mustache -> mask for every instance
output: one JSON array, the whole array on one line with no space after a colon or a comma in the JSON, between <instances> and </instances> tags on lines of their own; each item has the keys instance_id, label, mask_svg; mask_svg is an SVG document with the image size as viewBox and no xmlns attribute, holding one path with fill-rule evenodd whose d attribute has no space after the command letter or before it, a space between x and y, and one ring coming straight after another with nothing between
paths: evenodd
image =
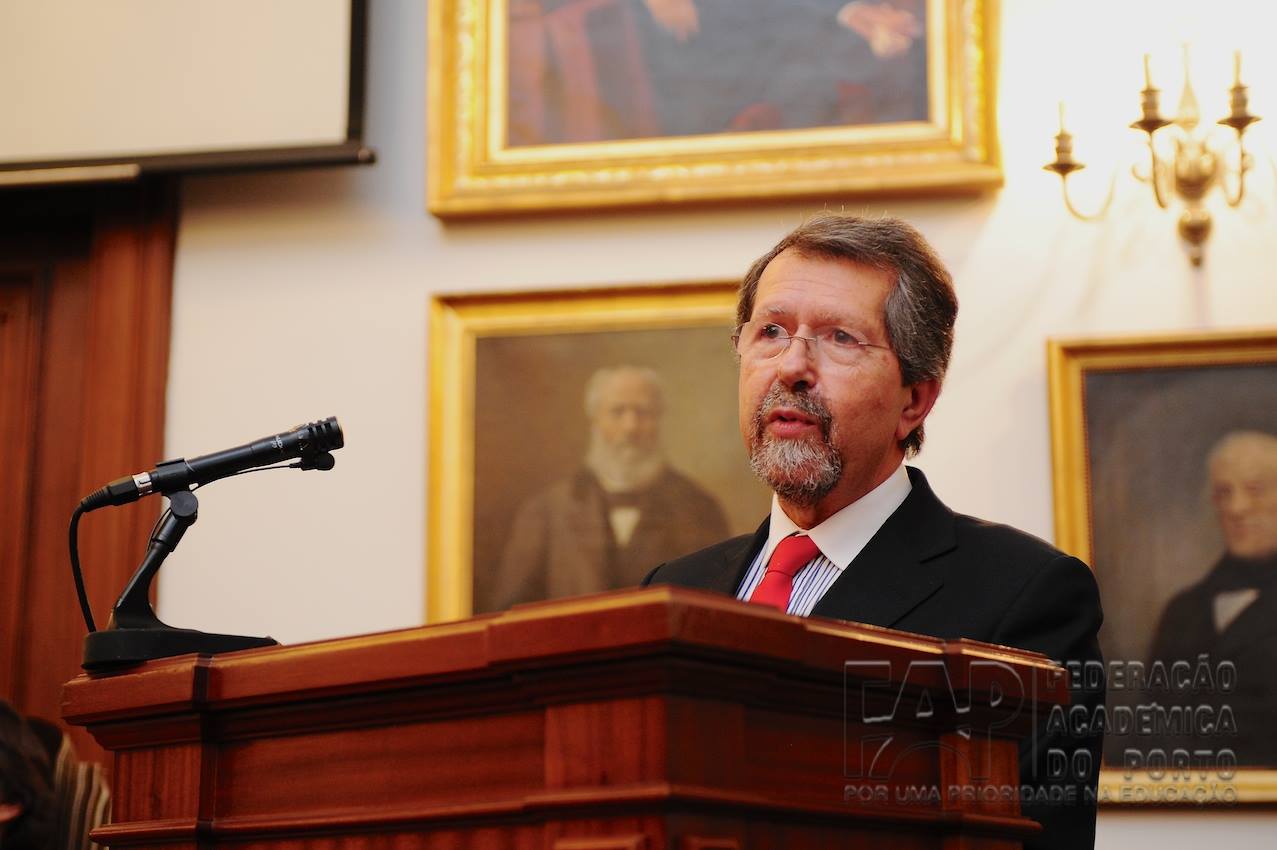
<instances>
[{"instance_id":1,"label":"mustache","mask_svg":"<svg viewBox=\"0 0 1277 850\"><path fill-rule=\"evenodd\" d=\"M833 420L832 414L819 397L806 393L796 392L780 383L775 381L760 403L753 418L756 439L762 439L765 429L768 416L779 406L792 407L811 417L817 421L823 438L828 441Z\"/></svg>"}]
</instances>

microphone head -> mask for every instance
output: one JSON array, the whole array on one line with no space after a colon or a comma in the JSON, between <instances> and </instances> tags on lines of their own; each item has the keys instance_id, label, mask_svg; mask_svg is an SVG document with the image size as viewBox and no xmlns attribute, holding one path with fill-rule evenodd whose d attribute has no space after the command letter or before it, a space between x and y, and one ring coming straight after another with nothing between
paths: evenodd
<instances>
[{"instance_id":1,"label":"microphone head","mask_svg":"<svg viewBox=\"0 0 1277 850\"><path fill-rule=\"evenodd\" d=\"M329 417L323 420L310 423L295 430L308 432L302 435L302 453L307 454L317 454L329 452L344 447L344 436L336 417Z\"/></svg>"}]
</instances>

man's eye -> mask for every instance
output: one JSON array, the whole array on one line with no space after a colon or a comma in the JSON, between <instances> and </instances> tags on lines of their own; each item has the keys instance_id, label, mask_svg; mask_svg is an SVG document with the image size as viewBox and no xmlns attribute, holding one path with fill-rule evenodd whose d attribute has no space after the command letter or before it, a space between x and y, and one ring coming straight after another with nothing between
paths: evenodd
<instances>
[{"instance_id":1,"label":"man's eye","mask_svg":"<svg viewBox=\"0 0 1277 850\"><path fill-rule=\"evenodd\" d=\"M778 325L771 323L766 323L759 330L759 334L761 338L770 339L777 339L785 336L784 330Z\"/></svg>"},{"instance_id":2,"label":"man's eye","mask_svg":"<svg viewBox=\"0 0 1277 850\"><path fill-rule=\"evenodd\" d=\"M827 331L827 339L836 345L850 347L858 346L860 342L856 337L846 330L839 328L833 328Z\"/></svg>"}]
</instances>

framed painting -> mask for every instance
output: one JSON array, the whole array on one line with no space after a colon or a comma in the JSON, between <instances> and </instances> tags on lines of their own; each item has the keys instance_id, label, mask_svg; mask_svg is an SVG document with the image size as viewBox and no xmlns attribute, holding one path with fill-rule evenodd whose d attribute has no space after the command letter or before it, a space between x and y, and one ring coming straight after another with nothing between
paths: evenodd
<instances>
[{"instance_id":1,"label":"framed painting","mask_svg":"<svg viewBox=\"0 0 1277 850\"><path fill-rule=\"evenodd\" d=\"M1277 735L1271 725L1277 713L1277 330L1113 339L1051 341L1049 355L1056 531L1058 545L1093 565L1106 615L1101 637L1105 669L1073 672L1107 682L1109 702L1103 715L1069 721L1104 724L1106 738L1099 800L1113 803L1198 804L1277 801Z\"/></svg>"},{"instance_id":2,"label":"framed painting","mask_svg":"<svg viewBox=\"0 0 1277 850\"><path fill-rule=\"evenodd\" d=\"M639 287L498 295L437 296L431 305L427 609L430 622L459 618L520 603L634 586L657 564L736 534L753 532L770 510L770 491L752 476L737 424L736 361L729 337L734 321L736 284L692 284L673 287Z\"/></svg>"},{"instance_id":3,"label":"framed painting","mask_svg":"<svg viewBox=\"0 0 1277 850\"><path fill-rule=\"evenodd\" d=\"M976 189L1000 184L994 101L995 0L529 0L439 0L430 6L429 65L428 204L433 214L448 216L756 198Z\"/></svg>"}]
</instances>

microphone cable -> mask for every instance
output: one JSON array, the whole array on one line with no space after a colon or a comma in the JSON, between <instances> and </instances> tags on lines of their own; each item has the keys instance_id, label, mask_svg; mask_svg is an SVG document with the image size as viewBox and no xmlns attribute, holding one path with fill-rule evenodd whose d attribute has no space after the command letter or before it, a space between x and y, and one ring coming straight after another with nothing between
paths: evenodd
<instances>
[{"instance_id":1,"label":"microphone cable","mask_svg":"<svg viewBox=\"0 0 1277 850\"><path fill-rule=\"evenodd\" d=\"M77 505L71 517L69 529L69 540L71 567L82 614L89 632L94 633L96 629L85 589L78 552L78 528L80 519L85 511L83 505Z\"/></svg>"}]
</instances>

